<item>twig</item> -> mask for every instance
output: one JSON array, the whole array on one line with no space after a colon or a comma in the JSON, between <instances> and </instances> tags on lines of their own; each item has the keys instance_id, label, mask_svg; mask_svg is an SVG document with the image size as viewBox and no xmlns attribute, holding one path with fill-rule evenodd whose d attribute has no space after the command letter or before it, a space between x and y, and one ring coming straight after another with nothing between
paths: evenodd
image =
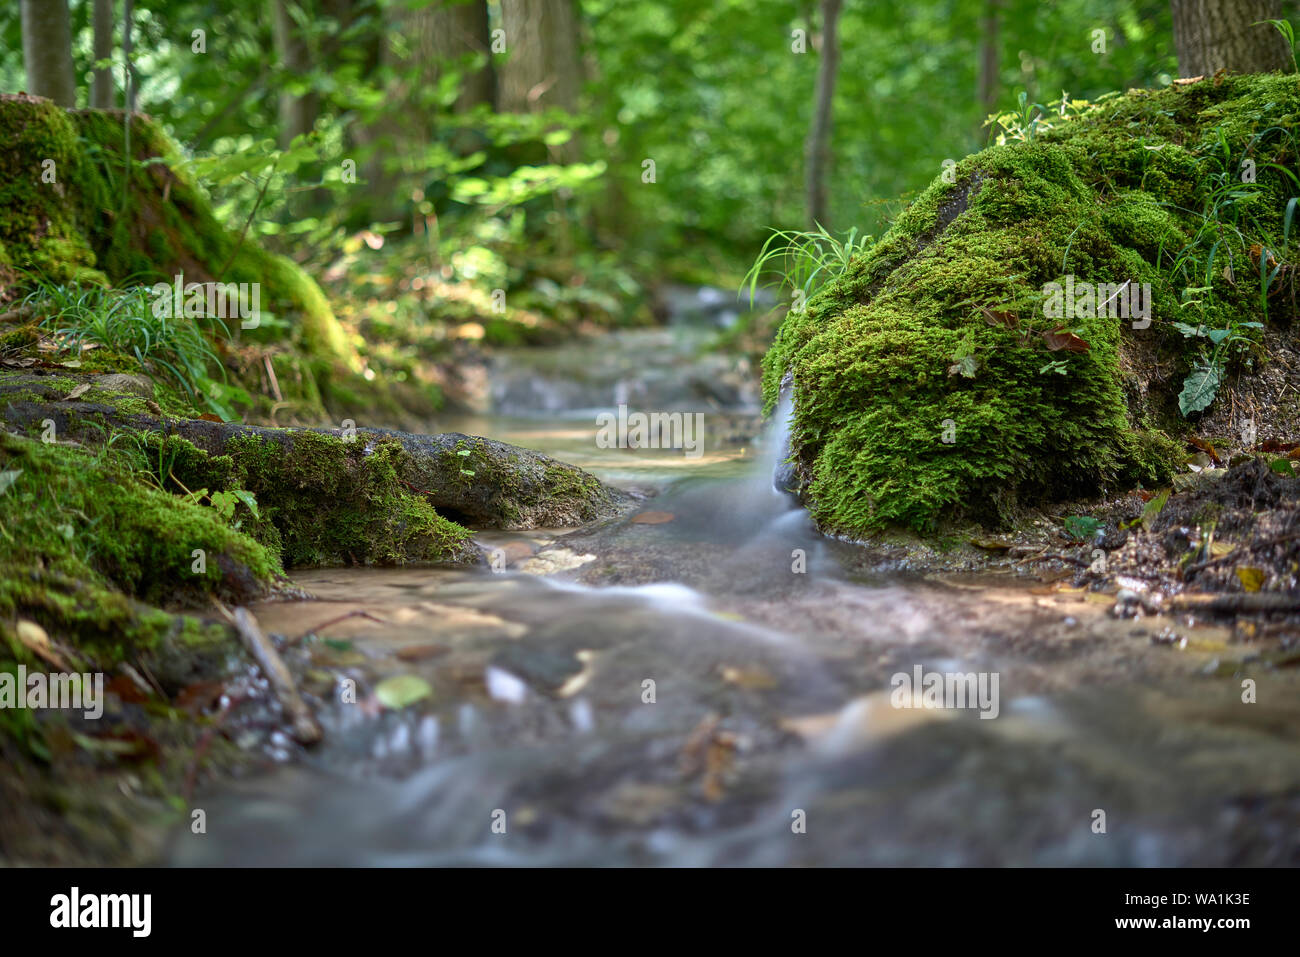
<instances>
[{"instance_id":1,"label":"twig","mask_svg":"<svg viewBox=\"0 0 1300 957\"><path fill-rule=\"evenodd\" d=\"M300 696L289 671L282 658L261 630L252 614L242 607L237 607L232 615L219 601L217 606L235 627L249 652L255 659L270 682L286 714L290 717L294 739L304 745L318 742L323 736L323 732L313 713Z\"/></svg>"},{"instance_id":2,"label":"twig","mask_svg":"<svg viewBox=\"0 0 1300 957\"><path fill-rule=\"evenodd\" d=\"M349 612L327 620L310 628L306 631L294 638L288 639L287 644L293 646L300 643L313 633L318 633L325 628L353 617L363 617L381 624L390 624L385 620L361 609L355 609Z\"/></svg>"},{"instance_id":3,"label":"twig","mask_svg":"<svg viewBox=\"0 0 1300 957\"><path fill-rule=\"evenodd\" d=\"M1300 593L1265 592L1218 594L1183 594L1170 598L1169 607L1177 611L1200 611L1229 613L1291 611L1300 611Z\"/></svg>"}]
</instances>

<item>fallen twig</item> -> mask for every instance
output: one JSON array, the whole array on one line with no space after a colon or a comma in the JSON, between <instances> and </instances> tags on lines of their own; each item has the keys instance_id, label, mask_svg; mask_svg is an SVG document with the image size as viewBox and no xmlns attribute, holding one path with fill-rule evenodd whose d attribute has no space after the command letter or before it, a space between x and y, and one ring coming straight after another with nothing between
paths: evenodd
<instances>
[{"instance_id":1,"label":"fallen twig","mask_svg":"<svg viewBox=\"0 0 1300 957\"><path fill-rule=\"evenodd\" d=\"M313 713L300 696L292 677L282 658L262 632L253 615L242 607L236 608L233 614L218 602L219 607L235 627L244 643L265 674L290 720L294 739L304 745L318 742L323 736L323 732Z\"/></svg>"}]
</instances>

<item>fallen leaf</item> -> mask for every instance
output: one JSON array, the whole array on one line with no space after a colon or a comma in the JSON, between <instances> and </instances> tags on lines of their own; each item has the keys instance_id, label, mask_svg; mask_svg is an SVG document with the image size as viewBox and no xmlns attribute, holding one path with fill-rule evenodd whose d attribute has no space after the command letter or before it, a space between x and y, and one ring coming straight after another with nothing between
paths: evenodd
<instances>
[{"instance_id":1,"label":"fallen leaf","mask_svg":"<svg viewBox=\"0 0 1300 957\"><path fill-rule=\"evenodd\" d=\"M1018 324L1018 317L1014 310L986 307L981 310L987 324L991 326L1000 326L1006 328L1015 328Z\"/></svg>"},{"instance_id":2,"label":"fallen leaf","mask_svg":"<svg viewBox=\"0 0 1300 957\"><path fill-rule=\"evenodd\" d=\"M199 416L199 419L205 421L220 422L224 421L220 417L212 413L204 413Z\"/></svg>"},{"instance_id":3,"label":"fallen leaf","mask_svg":"<svg viewBox=\"0 0 1300 957\"><path fill-rule=\"evenodd\" d=\"M1193 436L1187 436L1187 442L1194 447L1203 452L1209 455L1214 464L1220 464L1221 460L1216 450L1211 443L1206 440Z\"/></svg>"},{"instance_id":4,"label":"fallen leaf","mask_svg":"<svg viewBox=\"0 0 1300 957\"><path fill-rule=\"evenodd\" d=\"M1090 348L1089 343L1073 333L1062 330L1057 330L1050 332L1043 332L1042 336L1046 343L1047 347L1050 351L1066 351L1078 353L1087 352Z\"/></svg>"},{"instance_id":5,"label":"fallen leaf","mask_svg":"<svg viewBox=\"0 0 1300 957\"><path fill-rule=\"evenodd\" d=\"M64 398L67 401L76 400L89 391L91 387L89 383L83 383L73 388Z\"/></svg>"},{"instance_id":6,"label":"fallen leaf","mask_svg":"<svg viewBox=\"0 0 1300 957\"><path fill-rule=\"evenodd\" d=\"M757 666L745 666L739 667L721 666L720 670L721 676L725 682L750 690L766 690L776 687L777 683L776 679L765 670Z\"/></svg>"},{"instance_id":7,"label":"fallen leaf","mask_svg":"<svg viewBox=\"0 0 1300 957\"><path fill-rule=\"evenodd\" d=\"M432 688L426 680L416 675L405 674L383 679L376 688L375 695L380 703L391 710L400 710L423 699L432 697Z\"/></svg>"},{"instance_id":8,"label":"fallen leaf","mask_svg":"<svg viewBox=\"0 0 1300 957\"><path fill-rule=\"evenodd\" d=\"M177 694L173 702L174 706L191 714L198 715L216 703L224 689L224 683L220 681L202 681L189 684Z\"/></svg>"},{"instance_id":9,"label":"fallen leaf","mask_svg":"<svg viewBox=\"0 0 1300 957\"><path fill-rule=\"evenodd\" d=\"M426 660L446 653L450 650L446 645L430 644L402 647L393 654L400 660L408 662L414 662Z\"/></svg>"},{"instance_id":10,"label":"fallen leaf","mask_svg":"<svg viewBox=\"0 0 1300 957\"><path fill-rule=\"evenodd\" d=\"M1234 570L1244 589L1248 592L1259 592L1265 580L1265 572L1257 567L1239 566Z\"/></svg>"},{"instance_id":11,"label":"fallen leaf","mask_svg":"<svg viewBox=\"0 0 1300 957\"><path fill-rule=\"evenodd\" d=\"M24 646L58 670L66 672L73 670L54 646L44 629L38 624L29 620L21 619L17 622L15 631L19 640Z\"/></svg>"},{"instance_id":12,"label":"fallen leaf","mask_svg":"<svg viewBox=\"0 0 1300 957\"><path fill-rule=\"evenodd\" d=\"M676 517L673 513L662 511L649 511L638 514L629 521L636 524L661 524L673 521Z\"/></svg>"}]
</instances>

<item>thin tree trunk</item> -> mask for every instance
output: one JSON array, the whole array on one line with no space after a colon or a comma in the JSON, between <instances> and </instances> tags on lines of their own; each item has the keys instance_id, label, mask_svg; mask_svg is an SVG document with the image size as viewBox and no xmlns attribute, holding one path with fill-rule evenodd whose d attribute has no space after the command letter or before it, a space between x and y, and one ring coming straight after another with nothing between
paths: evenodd
<instances>
[{"instance_id":1,"label":"thin tree trunk","mask_svg":"<svg viewBox=\"0 0 1300 957\"><path fill-rule=\"evenodd\" d=\"M821 59L816 84L814 113L805 147L807 198L809 222L814 229L818 224L826 226L828 222L828 198L827 178L830 161L830 144L833 116L833 100L839 62L837 27L841 8L841 0L822 0L822 40Z\"/></svg>"},{"instance_id":2,"label":"thin tree trunk","mask_svg":"<svg viewBox=\"0 0 1300 957\"><path fill-rule=\"evenodd\" d=\"M270 0L274 40L281 67L287 74L300 75L307 73L311 67L309 50L299 27L290 12L289 5L292 0ZM283 90L278 99L280 136L280 144L283 149L297 136L311 131L314 125L316 106L315 97L310 94L302 96Z\"/></svg>"},{"instance_id":3,"label":"thin tree trunk","mask_svg":"<svg viewBox=\"0 0 1300 957\"><path fill-rule=\"evenodd\" d=\"M21 0L21 20L24 64L29 93L48 98L61 107L75 108L75 79L71 51L70 15L67 0Z\"/></svg>"},{"instance_id":4,"label":"thin tree trunk","mask_svg":"<svg viewBox=\"0 0 1300 957\"><path fill-rule=\"evenodd\" d=\"M981 30L979 81L978 93L982 112L981 120L993 112L997 104L1000 56L999 35L1002 0L986 0Z\"/></svg>"},{"instance_id":5,"label":"thin tree trunk","mask_svg":"<svg viewBox=\"0 0 1300 957\"><path fill-rule=\"evenodd\" d=\"M443 0L433 10L433 33L435 65L461 59L472 53L484 56L483 66L464 73L454 109L458 113L464 113L476 106L484 104L491 106L495 100L495 78L489 54L490 41L488 12L485 0L470 0L464 3L453 0Z\"/></svg>"},{"instance_id":6,"label":"thin tree trunk","mask_svg":"<svg viewBox=\"0 0 1300 957\"><path fill-rule=\"evenodd\" d=\"M1281 0L1171 0L1174 36L1181 76L1188 77L1214 74L1221 69L1239 73L1253 73L1277 71L1289 72L1292 68L1291 52L1284 38L1271 24L1257 22L1269 19L1281 19Z\"/></svg>"},{"instance_id":7,"label":"thin tree trunk","mask_svg":"<svg viewBox=\"0 0 1300 957\"><path fill-rule=\"evenodd\" d=\"M96 62L111 60L114 44L114 0L94 0L93 9L93 54ZM95 67L93 75L90 106L95 109L112 109L115 104L115 92L111 67Z\"/></svg>"}]
</instances>

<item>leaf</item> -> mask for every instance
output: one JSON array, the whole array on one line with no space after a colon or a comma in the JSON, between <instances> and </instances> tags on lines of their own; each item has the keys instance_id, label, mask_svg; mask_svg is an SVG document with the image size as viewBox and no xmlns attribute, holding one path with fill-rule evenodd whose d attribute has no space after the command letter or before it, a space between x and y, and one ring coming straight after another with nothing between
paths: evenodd
<instances>
[{"instance_id":1,"label":"leaf","mask_svg":"<svg viewBox=\"0 0 1300 957\"><path fill-rule=\"evenodd\" d=\"M977 359L972 355L964 355L966 356L957 357L957 361L950 366L947 371L949 376L953 376L959 374L968 378L974 378L978 367Z\"/></svg>"},{"instance_id":2,"label":"leaf","mask_svg":"<svg viewBox=\"0 0 1300 957\"><path fill-rule=\"evenodd\" d=\"M38 624L30 620L20 619L16 625L15 632L19 640L24 646L56 669L66 672L73 670L54 646L43 628Z\"/></svg>"},{"instance_id":3,"label":"leaf","mask_svg":"<svg viewBox=\"0 0 1300 957\"><path fill-rule=\"evenodd\" d=\"M1073 333L1062 330L1041 333L1050 351L1066 351L1079 353L1086 352L1090 349L1089 343Z\"/></svg>"},{"instance_id":4,"label":"leaf","mask_svg":"<svg viewBox=\"0 0 1300 957\"><path fill-rule=\"evenodd\" d=\"M432 697L432 688L426 680L416 675L404 674L388 678L379 683L376 689L376 697L382 705L392 710L401 710L421 700Z\"/></svg>"},{"instance_id":5,"label":"leaf","mask_svg":"<svg viewBox=\"0 0 1300 957\"><path fill-rule=\"evenodd\" d=\"M230 493L247 507L255 519L260 518L256 499L254 493L243 489L233 489Z\"/></svg>"},{"instance_id":6,"label":"leaf","mask_svg":"<svg viewBox=\"0 0 1300 957\"><path fill-rule=\"evenodd\" d=\"M1260 590L1266 578L1265 572L1257 567L1239 566L1234 570L1244 589L1248 592L1256 592Z\"/></svg>"},{"instance_id":7,"label":"leaf","mask_svg":"<svg viewBox=\"0 0 1300 957\"><path fill-rule=\"evenodd\" d=\"M3 495L16 481L24 472L20 469L12 470L0 471L0 495Z\"/></svg>"},{"instance_id":8,"label":"leaf","mask_svg":"<svg viewBox=\"0 0 1300 957\"><path fill-rule=\"evenodd\" d=\"M1103 528L1103 522L1090 516L1068 516L1063 523L1065 532L1073 541L1089 541Z\"/></svg>"},{"instance_id":9,"label":"leaf","mask_svg":"<svg viewBox=\"0 0 1300 957\"><path fill-rule=\"evenodd\" d=\"M675 514L665 511L646 511L635 516L629 521L636 524L661 524L673 521L675 518Z\"/></svg>"},{"instance_id":10,"label":"leaf","mask_svg":"<svg viewBox=\"0 0 1300 957\"><path fill-rule=\"evenodd\" d=\"M1172 492L1172 487L1166 487L1153 496L1145 505L1138 521L1145 527L1149 527L1150 521L1157 517L1165 506Z\"/></svg>"},{"instance_id":11,"label":"leaf","mask_svg":"<svg viewBox=\"0 0 1300 957\"><path fill-rule=\"evenodd\" d=\"M208 412L200 414L199 419L204 421L221 422L224 420L219 416L209 412Z\"/></svg>"},{"instance_id":12,"label":"leaf","mask_svg":"<svg viewBox=\"0 0 1300 957\"><path fill-rule=\"evenodd\" d=\"M1211 459L1215 464L1219 464L1221 460L1216 450L1211 443L1193 435L1187 438L1187 442L1199 450L1209 455Z\"/></svg>"},{"instance_id":13,"label":"leaf","mask_svg":"<svg viewBox=\"0 0 1300 957\"><path fill-rule=\"evenodd\" d=\"M1221 383L1222 373L1221 367L1213 363L1204 363L1199 365L1186 377L1182 391L1179 396L1179 409L1185 417L1193 413L1201 411L1211 404Z\"/></svg>"},{"instance_id":14,"label":"leaf","mask_svg":"<svg viewBox=\"0 0 1300 957\"><path fill-rule=\"evenodd\" d=\"M92 386L88 383L82 383L73 388L63 399L66 401L76 400L89 391Z\"/></svg>"},{"instance_id":15,"label":"leaf","mask_svg":"<svg viewBox=\"0 0 1300 957\"><path fill-rule=\"evenodd\" d=\"M981 310L987 324L991 326L1000 326L1006 328L1015 328L1018 324L1018 317L1014 311L1007 309L997 309L985 306Z\"/></svg>"}]
</instances>

